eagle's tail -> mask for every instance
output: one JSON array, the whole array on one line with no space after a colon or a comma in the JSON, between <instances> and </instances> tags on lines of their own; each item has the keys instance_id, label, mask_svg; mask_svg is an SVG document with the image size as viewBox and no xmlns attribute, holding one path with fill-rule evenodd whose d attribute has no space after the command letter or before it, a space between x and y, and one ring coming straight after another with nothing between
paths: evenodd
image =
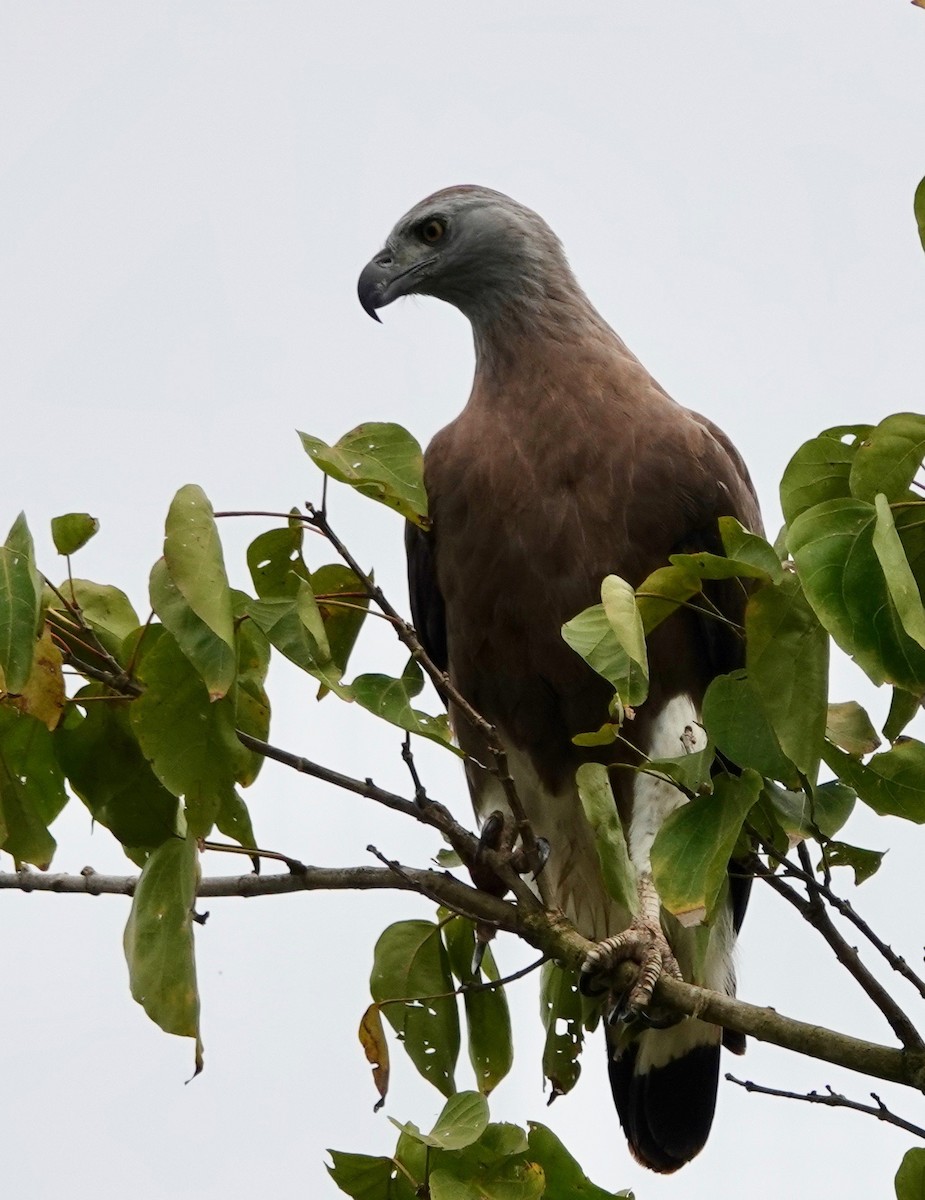
<instances>
[{"instance_id":1,"label":"eagle's tail","mask_svg":"<svg viewBox=\"0 0 925 1200\"><path fill-rule=\"evenodd\" d=\"M722 1030L691 1018L669 1029L648 1030L616 1051L610 1047L609 1076L616 1108L633 1156L651 1170L666 1174L676 1171L699 1153L708 1138L713 1118L718 1085Z\"/></svg>"}]
</instances>

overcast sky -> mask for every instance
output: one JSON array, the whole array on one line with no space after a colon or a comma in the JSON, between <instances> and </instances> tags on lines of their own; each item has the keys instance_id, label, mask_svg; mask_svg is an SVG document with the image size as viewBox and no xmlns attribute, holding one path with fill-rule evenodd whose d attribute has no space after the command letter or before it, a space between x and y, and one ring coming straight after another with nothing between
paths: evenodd
<instances>
[{"instance_id":1,"label":"overcast sky","mask_svg":"<svg viewBox=\"0 0 925 1200\"><path fill-rule=\"evenodd\" d=\"M775 484L795 447L827 426L923 407L925 266L911 214L913 189L925 170L925 13L902 0L780 0L776 4L603 2L338 3L7 0L0 11L0 403L3 412L2 531L24 507L48 575L64 573L47 536L50 516L85 509L99 518L102 531L74 562L77 574L126 588L141 611L169 500L183 483L201 483L217 508L284 508L318 495L318 476L298 446L297 427L333 440L363 420L399 420L424 442L465 403L473 365L470 333L461 315L435 301L405 301L375 326L356 304L355 278L399 215L429 191L464 181L499 188L539 211L560 235L587 293L666 389L726 428L751 465L772 536L779 522ZM4 894L0 1140L4 1187L12 1194L218 1200L259 1186L263 1194L335 1195L323 1167L325 1147L384 1153L395 1144L356 1041L375 936L388 921L430 912L411 897L323 896L213 902L210 923L197 931L207 1070L187 1087L192 1048L154 1028L129 997L121 946L125 900ZM636 1188L638 1200L831 1195L884 1196L910 1137L863 1117L753 1096L723 1084L713 1136L702 1156L671 1181L648 1175L630 1162L607 1091L603 1047L590 1045L577 1092L544 1109L534 979L516 985L516 1069L491 1101L497 1117L548 1120L598 1183ZM794 915L757 886L739 957L742 997L873 1040L890 1041L887 1026ZM320 865L366 863L366 844L422 865L436 842L397 818L269 764L248 797L260 843ZM281 668L272 674L275 743L404 790L398 737L331 697L318 707L308 682ZM846 838L891 853L856 902L900 952L921 959L921 835L910 827L858 816ZM337 489L331 519L396 600L405 603L400 519ZM867 1094L866 1080L753 1044L726 1068L773 1086ZM59 821L57 869L128 869L118 849L75 800ZM396 1053L388 1113L426 1127L442 1103ZM461 771L446 752L424 747L418 757L429 790L469 815ZM248 520L224 530L232 579L246 587L243 548L268 523ZM364 639L358 670L399 669L403 658L382 634ZM911 1119L923 1123L921 1096L875 1088ZM840 665L833 699L861 694L854 674ZM503 937L497 953L505 971L526 957ZM229 874L236 863L208 858L205 871Z\"/></svg>"}]
</instances>

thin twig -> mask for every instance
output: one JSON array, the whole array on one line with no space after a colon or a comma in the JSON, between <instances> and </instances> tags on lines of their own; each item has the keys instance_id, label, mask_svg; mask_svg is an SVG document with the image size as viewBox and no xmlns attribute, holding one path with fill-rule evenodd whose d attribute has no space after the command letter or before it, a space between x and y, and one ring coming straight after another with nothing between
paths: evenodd
<instances>
[{"instance_id":1,"label":"thin twig","mask_svg":"<svg viewBox=\"0 0 925 1200\"><path fill-rule=\"evenodd\" d=\"M411 745L411 733L406 733L402 746L402 758L408 769L413 783L415 804L422 805L427 803L428 797L417 770Z\"/></svg>"},{"instance_id":2,"label":"thin twig","mask_svg":"<svg viewBox=\"0 0 925 1200\"><path fill-rule=\"evenodd\" d=\"M844 939L832 922L820 896L812 891L809 898L803 898L780 877L764 870L764 865L758 860L756 874L763 879L789 903L817 930L833 951L837 958L881 1012L906 1050L917 1055L925 1054L925 1042L908 1016L862 962L857 950ZM775 858L783 857L773 852Z\"/></svg>"},{"instance_id":3,"label":"thin twig","mask_svg":"<svg viewBox=\"0 0 925 1200\"><path fill-rule=\"evenodd\" d=\"M458 712L472 729L481 735L491 756L493 765L488 768L501 784L509 808L515 820L521 841L534 874L538 875L542 860L535 834L528 819L510 771L506 749L494 725L481 715L457 689L446 672L442 671L428 655L413 626L407 622L388 600L383 591L364 571L346 546L335 533L327 518L325 501L320 508L306 503L309 524L323 534L343 560L360 580L371 600L391 619L397 635L431 680L436 688Z\"/></svg>"},{"instance_id":4,"label":"thin twig","mask_svg":"<svg viewBox=\"0 0 925 1200\"><path fill-rule=\"evenodd\" d=\"M829 882L820 882L815 876L807 851L801 854L802 869L763 840L753 827L746 823L746 829L758 842L765 853L782 867L787 876L797 879L809 889L825 899L837 912L854 925L894 970L914 986L921 996L925 999L925 983L912 969L904 958L898 954L875 933L849 902L833 891Z\"/></svg>"},{"instance_id":5,"label":"thin twig","mask_svg":"<svg viewBox=\"0 0 925 1200\"><path fill-rule=\"evenodd\" d=\"M377 786L371 778L361 780L350 777L302 757L273 746L238 730L238 739L249 749L295 770L356 794L411 817L440 831L446 838L467 865L474 863L478 855L487 862L513 893L519 905L529 910L541 910L541 903L527 885L504 858L483 847L474 834L464 828L441 803L428 799L423 805Z\"/></svg>"},{"instance_id":6,"label":"thin twig","mask_svg":"<svg viewBox=\"0 0 925 1200\"><path fill-rule=\"evenodd\" d=\"M749 1080L740 1080L728 1072L724 1079L743 1088L746 1092L802 1101L831 1107L846 1108L869 1115L900 1128L925 1140L925 1128L916 1125L895 1114L885 1105L877 1094L872 1092L871 1096L875 1102L874 1106L851 1100L835 1091L827 1084L825 1094L814 1091L805 1094L772 1088Z\"/></svg>"}]
</instances>

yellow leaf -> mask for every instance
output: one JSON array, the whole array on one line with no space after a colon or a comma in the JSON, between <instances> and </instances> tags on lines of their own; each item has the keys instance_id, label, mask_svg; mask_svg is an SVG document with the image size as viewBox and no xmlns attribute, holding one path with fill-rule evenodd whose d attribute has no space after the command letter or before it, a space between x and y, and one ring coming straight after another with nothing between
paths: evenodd
<instances>
[{"instance_id":1,"label":"yellow leaf","mask_svg":"<svg viewBox=\"0 0 925 1200\"><path fill-rule=\"evenodd\" d=\"M375 1112L381 1107L385 1100L388 1091L390 1070L389 1051L384 1032L379 1004L371 1004L363 1015L358 1032L359 1039L368 1062L373 1066L373 1080L380 1097L375 1107Z\"/></svg>"}]
</instances>

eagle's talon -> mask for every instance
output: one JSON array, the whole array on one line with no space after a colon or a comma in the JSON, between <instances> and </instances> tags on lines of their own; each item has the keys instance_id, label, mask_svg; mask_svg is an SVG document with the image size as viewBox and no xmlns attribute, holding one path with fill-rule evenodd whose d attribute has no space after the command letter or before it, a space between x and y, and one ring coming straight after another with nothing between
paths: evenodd
<instances>
[{"instance_id":1,"label":"eagle's talon","mask_svg":"<svg viewBox=\"0 0 925 1200\"><path fill-rule=\"evenodd\" d=\"M600 995L610 987L605 978L624 961L638 964L639 972L636 980L622 999L615 1005L615 1014L620 1020L631 1021L639 1019L656 1027L661 1027L666 1019L654 1012L647 1015L656 983L663 973L679 979L683 977L676 959L660 926L636 918L623 933L603 940L589 951L581 969L580 990L587 995Z\"/></svg>"}]
</instances>

